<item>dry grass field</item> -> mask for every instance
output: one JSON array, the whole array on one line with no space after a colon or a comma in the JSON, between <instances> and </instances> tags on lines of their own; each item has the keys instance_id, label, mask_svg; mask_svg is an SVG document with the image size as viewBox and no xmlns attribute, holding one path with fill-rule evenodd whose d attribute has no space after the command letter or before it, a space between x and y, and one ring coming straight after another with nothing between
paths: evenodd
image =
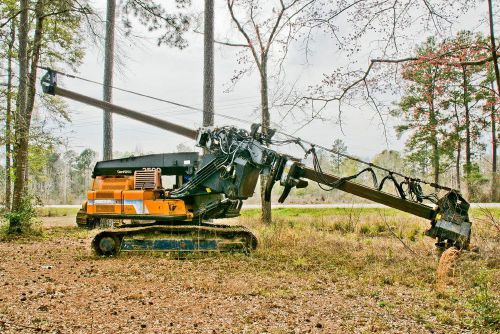
<instances>
[{"instance_id":1,"label":"dry grass field","mask_svg":"<svg viewBox=\"0 0 500 334\"><path fill-rule=\"evenodd\" d=\"M70 216L45 218L38 232L28 238L12 239L3 238L0 245L0 333L383 333L497 333L500 329L499 299L500 285L500 210L473 210L473 251L462 252L439 265L440 254L435 250L432 240L422 235L428 222L388 209L280 209L274 211L274 225L262 227L258 222L258 210L245 210L243 216L232 221L249 227L259 236L259 248L250 256L235 254L199 255L180 259L168 254L123 254L115 258L98 258L90 251L90 242L95 231L80 230L73 225L74 218Z\"/></svg>"}]
</instances>

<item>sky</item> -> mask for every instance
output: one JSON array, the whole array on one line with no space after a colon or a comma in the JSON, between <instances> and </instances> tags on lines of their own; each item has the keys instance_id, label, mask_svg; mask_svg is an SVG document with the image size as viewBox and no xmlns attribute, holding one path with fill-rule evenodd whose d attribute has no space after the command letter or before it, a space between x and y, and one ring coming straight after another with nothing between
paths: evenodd
<instances>
[{"instance_id":1,"label":"sky","mask_svg":"<svg viewBox=\"0 0 500 334\"><path fill-rule=\"evenodd\" d=\"M135 34L139 36L129 39L119 34L116 42L119 53L119 64L115 69L114 86L197 107L202 108L203 58L203 36L195 33L186 34L190 46L182 50L156 45L156 34L150 33L136 25ZM404 140L396 138L394 130L397 120L386 119L387 137L377 116L367 105L356 108L347 108L343 116L343 130L332 120L315 120L298 132L296 136L329 147L337 137L346 143L349 153L363 158L371 157L385 149L403 150ZM243 77L232 91L226 92L234 70L239 68L237 63L236 48L216 45L215 52L215 112L259 123L259 83L256 73ZM296 50L290 52L286 65L286 82L290 84L295 82L302 87L319 83L323 73L328 72L338 66L354 61L367 63L372 50L368 44L366 51L361 50L354 59L341 53L328 38L320 37L313 46L314 52L306 66L303 52ZM114 114L114 151L145 153L173 152L180 143L194 147L192 140ZM78 152L90 147L102 156L102 111L76 102L68 101L72 122L59 129L54 129L54 134L64 137L67 148ZM203 115L199 112L120 92L114 90L113 103L196 129L201 126ZM90 45L77 75L102 83L104 57L102 48ZM217 39L239 39L231 27L224 1L216 0L215 17L215 34ZM60 77L59 86L97 98L102 98L102 87L78 80ZM283 120L271 109L271 118L283 132L293 133L303 124L290 117ZM458 17L459 27L483 31L485 27L477 24L477 18L485 13L481 10ZM249 124L235 122L216 115L215 125L234 125L249 129ZM336 117L336 106L332 105L324 111L329 118ZM202 1L193 0L193 12L202 12ZM94 5L104 14L105 0L95 0ZM285 148L285 152L300 155L297 148ZM482 7L486 8L484 2L480 2Z\"/></svg>"}]
</instances>

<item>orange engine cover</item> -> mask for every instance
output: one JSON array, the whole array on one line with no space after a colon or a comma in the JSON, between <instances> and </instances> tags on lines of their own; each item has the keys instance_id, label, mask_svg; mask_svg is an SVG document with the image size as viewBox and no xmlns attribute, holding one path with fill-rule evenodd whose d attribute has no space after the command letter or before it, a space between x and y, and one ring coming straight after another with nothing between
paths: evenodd
<instances>
[{"instance_id":1,"label":"orange engine cover","mask_svg":"<svg viewBox=\"0 0 500 334\"><path fill-rule=\"evenodd\" d=\"M153 190L134 190L134 177L98 177L94 180L93 189L87 193L87 214L94 214L147 215L189 215L186 208L184 201L177 199L168 199L158 198L160 193Z\"/></svg>"}]
</instances>

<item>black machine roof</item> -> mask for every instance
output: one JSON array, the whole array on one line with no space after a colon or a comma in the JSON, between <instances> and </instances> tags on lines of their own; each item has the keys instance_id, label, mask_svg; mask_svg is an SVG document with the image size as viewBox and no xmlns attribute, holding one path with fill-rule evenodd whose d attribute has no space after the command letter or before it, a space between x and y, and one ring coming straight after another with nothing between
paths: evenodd
<instances>
[{"instance_id":1,"label":"black machine roof","mask_svg":"<svg viewBox=\"0 0 500 334\"><path fill-rule=\"evenodd\" d=\"M196 152L182 152L180 153L171 153L155 154L111 160L101 161L97 162L93 171L93 177L100 176L123 175L133 175L135 171L149 169L160 169L162 175L192 175L198 166L199 158L199 154Z\"/></svg>"}]
</instances>

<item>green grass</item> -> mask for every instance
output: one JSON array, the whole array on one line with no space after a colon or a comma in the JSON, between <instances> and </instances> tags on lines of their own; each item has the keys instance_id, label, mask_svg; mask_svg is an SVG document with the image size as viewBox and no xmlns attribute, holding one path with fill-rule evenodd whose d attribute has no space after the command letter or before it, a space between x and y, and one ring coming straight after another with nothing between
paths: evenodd
<instances>
[{"instance_id":1,"label":"green grass","mask_svg":"<svg viewBox=\"0 0 500 334\"><path fill-rule=\"evenodd\" d=\"M378 214L382 214L386 216L395 216L406 215L399 210L388 208L273 208L274 217L307 217L330 216L369 215ZM471 216L481 215L486 210L491 212L496 219L500 219L500 208L493 208L485 209L473 208L469 210ZM258 217L260 214L260 209L242 209L242 217ZM409 214L405 214L409 217L413 216Z\"/></svg>"},{"instance_id":2,"label":"green grass","mask_svg":"<svg viewBox=\"0 0 500 334\"><path fill-rule=\"evenodd\" d=\"M76 213L81 209L77 208L58 208L42 207L38 207L37 206L36 211L38 217L54 217L71 216L76 215Z\"/></svg>"},{"instance_id":3,"label":"green grass","mask_svg":"<svg viewBox=\"0 0 500 334\"><path fill-rule=\"evenodd\" d=\"M365 215L378 213L382 211L387 215L394 215L401 212L394 209L366 208L273 208L273 213L275 217L310 217L347 215L354 214L363 214ZM242 209L242 217L256 217L260 215L260 209Z\"/></svg>"},{"instance_id":4,"label":"green grass","mask_svg":"<svg viewBox=\"0 0 500 334\"><path fill-rule=\"evenodd\" d=\"M273 215L275 218L290 217L304 217L308 218L313 217L323 217L338 216L355 218L360 216L375 215L383 215L387 217L401 217L405 216L411 219L412 215L403 213L395 209L385 208L273 208ZM36 210L38 217L56 217L76 215L80 208L56 208L38 207ZM260 209L243 209L241 213L241 217L258 217L260 214ZM487 209L497 220L500 219L500 208L490 208L492 209ZM480 215L483 213L484 209L472 208L469 212L472 217Z\"/></svg>"}]
</instances>

